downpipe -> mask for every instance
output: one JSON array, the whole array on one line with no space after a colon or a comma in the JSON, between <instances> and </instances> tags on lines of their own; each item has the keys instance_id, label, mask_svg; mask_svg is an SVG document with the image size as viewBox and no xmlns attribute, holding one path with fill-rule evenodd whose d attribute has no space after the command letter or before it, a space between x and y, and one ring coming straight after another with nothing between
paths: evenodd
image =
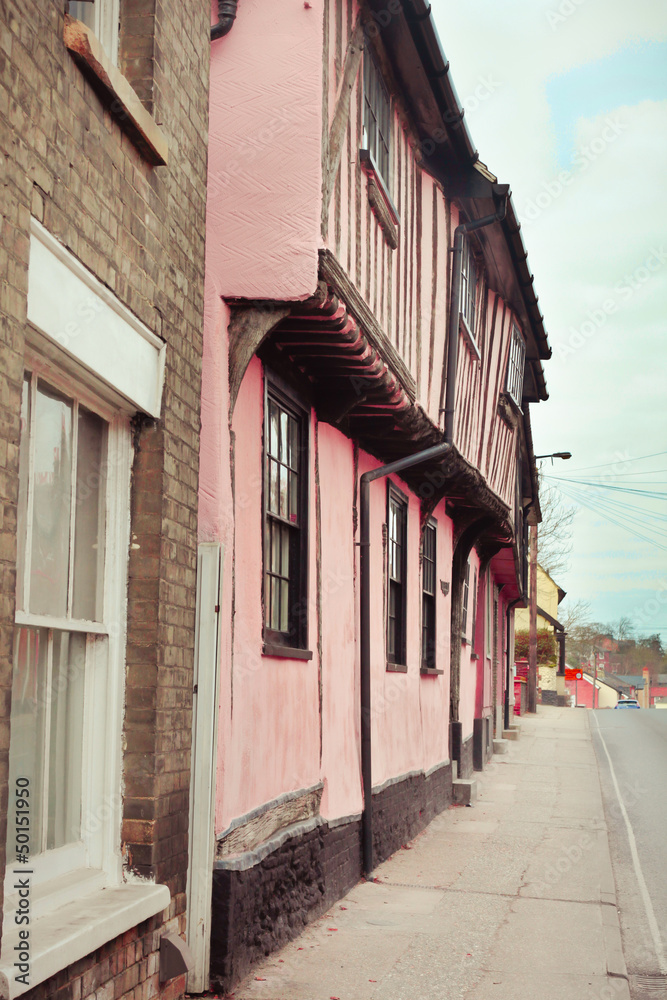
<instances>
[{"instance_id":1,"label":"downpipe","mask_svg":"<svg viewBox=\"0 0 667 1000\"><path fill-rule=\"evenodd\" d=\"M229 33L233 25L237 15L238 0L218 0L218 22L211 27L210 37L212 41L222 37Z\"/></svg>"},{"instance_id":2,"label":"downpipe","mask_svg":"<svg viewBox=\"0 0 667 1000\"><path fill-rule=\"evenodd\" d=\"M452 447L451 443L443 442L400 460L362 474L360 478L360 650L361 736L361 760L363 795L362 836L363 871L366 878L371 879L373 868L372 758L371 630L370 569L370 482L412 468L424 462L444 456Z\"/></svg>"}]
</instances>

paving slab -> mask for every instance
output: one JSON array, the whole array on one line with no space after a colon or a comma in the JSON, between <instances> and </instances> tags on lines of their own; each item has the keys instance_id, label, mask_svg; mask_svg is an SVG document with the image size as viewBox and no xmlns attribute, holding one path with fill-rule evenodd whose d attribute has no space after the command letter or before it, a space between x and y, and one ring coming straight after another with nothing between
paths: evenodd
<instances>
[{"instance_id":1,"label":"paving slab","mask_svg":"<svg viewBox=\"0 0 667 1000\"><path fill-rule=\"evenodd\" d=\"M437 817L416 839L375 869L375 882L361 882L298 938L260 964L230 995L236 1000L491 1000L629 1000L628 987L598 774L585 712L542 706L537 715L522 718L521 740L507 743L507 753L493 759L485 771L476 773L479 799L470 807L454 807Z\"/></svg>"}]
</instances>

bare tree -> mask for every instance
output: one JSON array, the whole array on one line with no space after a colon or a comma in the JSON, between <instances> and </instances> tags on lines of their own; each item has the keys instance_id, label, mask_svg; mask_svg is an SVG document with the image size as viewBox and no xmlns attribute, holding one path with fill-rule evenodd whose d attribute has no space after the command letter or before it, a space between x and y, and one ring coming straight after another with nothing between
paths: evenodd
<instances>
[{"instance_id":1,"label":"bare tree","mask_svg":"<svg viewBox=\"0 0 667 1000\"><path fill-rule=\"evenodd\" d=\"M567 505L556 487L547 483L541 474L539 480L539 494L542 519L537 532L538 549L537 556L539 564L552 577L566 570L572 546L572 525L577 507Z\"/></svg>"},{"instance_id":2,"label":"bare tree","mask_svg":"<svg viewBox=\"0 0 667 1000\"><path fill-rule=\"evenodd\" d=\"M590 626L592 623L590 602L580 598L574 599L567 597L559 608L559 618L564 627L566 632L573 633L577 630Z\"/></svg>"}]
</instances>

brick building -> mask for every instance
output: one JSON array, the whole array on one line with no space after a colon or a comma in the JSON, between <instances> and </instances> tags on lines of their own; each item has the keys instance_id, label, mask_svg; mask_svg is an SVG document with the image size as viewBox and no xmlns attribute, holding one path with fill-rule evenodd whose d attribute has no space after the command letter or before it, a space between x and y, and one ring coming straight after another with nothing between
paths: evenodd
<instances>
[{"instance_id":1,"label":"brick building","mask_svg":"<svg viewBox=\"0 0 667 1000\"><path fill-rule=\"evenodd\" d=\"M185 930L194 624L209 64L209 7L170 0L2 1L0 32L0 139L2 180L0 462L0 664L1 706L0 783L4 885L0 996L76 998L178 997L185 983L159 955L162 938Z\"/></svg>"}]
</instances>

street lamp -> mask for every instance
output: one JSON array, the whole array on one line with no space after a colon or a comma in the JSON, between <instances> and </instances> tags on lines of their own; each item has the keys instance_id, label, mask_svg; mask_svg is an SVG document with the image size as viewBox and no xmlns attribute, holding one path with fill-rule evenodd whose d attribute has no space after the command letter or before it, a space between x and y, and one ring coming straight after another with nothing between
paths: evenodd
<instances>
[{"instance_id":1,"label":"street lamp","mask_svg":"<svg viewBox=\"0 0 667 1000\"><path fill-rule=\"evenodd\" d=\"M530 531L529 556L530 560L529 624L529 660L527 700L527 712L536 712L537 702L537 520L529 525ZM552 462L554 458L566 460L572 457L570 452L558 452L545 455L535 456L535 460L551 458Z\"/></svg>"}]
</instances>

